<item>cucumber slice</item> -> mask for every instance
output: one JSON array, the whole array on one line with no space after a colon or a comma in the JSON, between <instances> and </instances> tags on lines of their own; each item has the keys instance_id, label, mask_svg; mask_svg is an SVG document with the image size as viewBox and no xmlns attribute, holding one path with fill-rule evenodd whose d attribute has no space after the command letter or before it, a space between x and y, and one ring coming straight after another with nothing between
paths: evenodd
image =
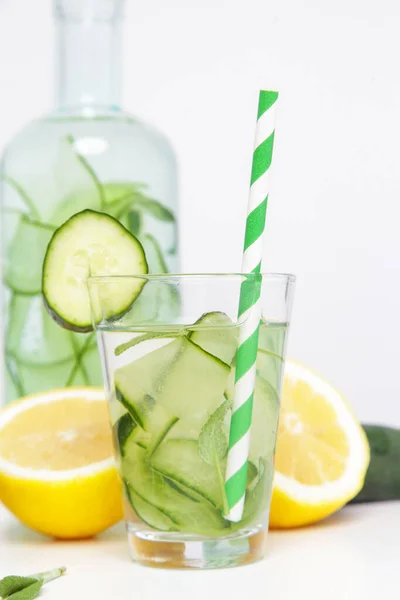
<instances>
[{"instance_id":1,"label":"cucumber slice","mask_svg":"<svg viewBox=\"0 0 400 600\"><path fill-rule=\"evenodd\" d=\"M273 469L271 461L266 461L261 458L259 466L258 476L251 486L247 488L242 519L239 523L232 524L232 529L236 530L250 525L254 522L259 522L262 515L267 513L269 507L272 488Z\"/></svg>"},{"instance_id":2,"label":"cucumber slice","mask_svg":"<svg viewBox=\"0 0 400 600\"><path fill-rule=\"evenodd\" d=\"M196 440L178 439L166 440L157 450L151 458L150 463L152 468L161 475L167 477L177 484L185 487L195 492L219 509L223 510L223 499L220 480L215 467L203 461L198 452L198 444ZM226 463L226 459L221 460L221 469L224 474Z\"/></svg>"},{"instance_id":3,"label":"cucumber slice","mask_svg":"<svg viewBox=\"0 0 400 600\"><path fill-rule=\"evenodd\" d=\"M197 320L194 326L200 328L194 330L189 335L191 341L213 356L219 359L227 365L231 364L236 353L238 341L237 337L238 333L237 327L235 327L228 315L222 312L211 312L205 314Z\"/></svg>"},{"instance_id":4,"label":"cucumber slice","mask_svg":"<svg viewBox=\"0 0 400 600\"><path fill-rule=\"evenodd\" d=\"M178 417L170 417L167 411L161 406L154 406L151 400L147 396L138 408L123 397L119 391L117 391L117 398L128 411L130 417L138 426L140 433L135 431L135 439L145 441L147 452L149 456L154 452L178 421ZM150 410L151 414L151 419L147 418Z\"/></svg>"},{"instance_id":5,"label":"cucumber slice","mask_svg":"<svg viewBox=\"0 0 400 600\"><path fill-rule=\"evenodd\" d=\"M13 355L18 361L27 365L36 365L40 364L47 365L74 358L74 351L71 334L64 331L56 324L45 309L40 295L30 296L14 294L9 305L7 340L7 351Z\"/></svg>"},{"instance_id":6,"label":"cucumber slice","mask_svg":"<svg viewBox=\"0 0 400 600\"><path fill-rule=\"evenodd\" d=\"M257 372L253 401L253 406L250 438L250 446L249 459L256 462L260 457L267 458L274 454L279 418L280 404L278 395L271 383L262 377ZM233 399L234 389L234 372L232 372L225 390L225 394L229 399Z\"/></svg>"},{"instance_id":7,"label":"cucumber slice","mask_svg":"<svg viewBox=\"0 0 400 600\"><path fill-rule=\"evenodd\" d=\"M280 407L279 403L279 399L274 389L269 382L260 377L256 377L256 381L253 405L249 459L255 461L261 458L268 459L274 454L276 441Z\"/></svg>"},{"instance_id":8,"label":"cucumber slice","mask_svg":"<svg viewBox=\"0 0 400 600\"><path fill-rule=\"evenodd\" d=\"M256 369L257 367L257 375L261 377L273 387L277 394L279 394L281 386L281 378L283 373L284 363L283 358L277 355L258 349Z\"/></svg>"},{"instance_id":9,"label":"cucumber slice","mask_svg":"<svg viewBox=\"0 0 400 600\"><path fill-rule=\"evenodd\" d=\"M105 214L89 210L85 210L73 216L55 232L49 243L43 265L42 290L46 306L55 320L63 327L77 331L86 332L92 330L92 323L89 297L87 289L87 278L90 270L91 275L130 275L147 273L148 268L143 248L137 239L133 236L115 219ZM107 319L120 315L127 311L141 291L145 282L127 277L119 280L113 284L107 283L104 288L96 320Z\"/></svg>"},{"instance_id":10,"label":"cucumber slice","mask_svg":"<svg viewBox=\"0 0 400 600\"><path fill-rule=\"evenodd\" d=\"M18 363L18 369L22 386L25 391L31 393L41 392L66 386L66 383L74 365L74 359L68 359L68 360L53 364L33 365L26 365L22 363Z\"/></svg>"},{"instance_id":11,"label":"cucumber slice","mask_svg":"<svg viewBox=\"0 0 400 600\"><path fill-rule=\"evenodd\" d=\"M41 286L42 266L48 244L56 228L54 228L44 225L37 221L33 221L24 215L21 217L13 238L9 245L6 258L5 273L5 282L14 292L32 295L41 293Z\"/></svg>"},{"instance_id":12,"label":"cucumber slice","mask_svg":"<svg viewBox=\"0 0 400 600\"><path fill-rule=\"evenodd\" d=\"M209 535L221 535L227 532L229 525L222 517L220 513L208 502L200 500L198 501L186 494L182 494L179 490L169 484L166 479L154 471L146 459L146 451L134 443L129 443L126 449L125 457L122 462L122 473L126 483L131 490L153 507L169 517L174 524L172 531L179 531L196 534ZM153 519L151 526L158 530L160 523ZM146 514L149 522L149 514Z\"/></svg>"},{"instance_id":13,"label":"cucumber slice","mask_svg":"<svg viewBox=\"0 0 400 600\"><path fill-rule=\"evenodd\" d=\"M186 338L182 337L115 371L114 382L123 402L139 425L148 431L153 429L152 421L159 420L159 413L154 412L155 407L164 409L170 418L184 419L188 426L191 421L206 421L209 413L216 409L220 403L231 369L218 359L206 352Z\"/></svg>"},{"instance_id":14,"label":"cucumber slice","mask_svg":"<svg viewBox=\"0 0 400 600\"><path fill-rule=\"evenodd\" d=\"M125 454L125 446L127 442L130 438L133 433L137 428L137 425L134 421L129 413L127 413L120 418L115 427L117 439L120 451L122 458Z\"/></svg>"},{"instance_id":15,"label":"cucumber slice","mask_svg":"<svg viewBox=\"0 0 400 600\"><path fill-rule=\"evenodd\" d=\"M136 492L133 489L130 485L126 485L125 487L129 502L135 511L139 519L152 528L161 531L176 531L177 525L169 516L159 509L149 503Z\"/></svg>"},{"instance_id":16,"label":"cucumber slice","mask_svg":"<svg viewBox=\"0 0 400 600\"><path fill-rule=\"evenodd\" d=\"M276 355L283 358L284 354L287 330L287 323L261 321L259 335L259 349Z\"/></svg>"}]
</instances>

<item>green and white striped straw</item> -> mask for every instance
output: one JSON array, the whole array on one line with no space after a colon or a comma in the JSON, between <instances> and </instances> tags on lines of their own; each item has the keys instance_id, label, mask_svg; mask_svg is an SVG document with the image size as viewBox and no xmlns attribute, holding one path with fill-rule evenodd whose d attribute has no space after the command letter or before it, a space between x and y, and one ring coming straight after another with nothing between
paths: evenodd
<instances>
[{"instance_id":1,"label":"green and white striped straw","mask_svg":"<svg viewBox=\"0 0 400 600\"><path fill-rule=\"evenodd\" d=\"M261 291L261 277L255 281L246 280L242 283L240 295L238 317L244 321L240 331L239 343L236 358L236 367L233 406L230 429L225 487L226 497L229 511L225 518L237 522L241 520L244 506L247 476L254 389L256 374L256 365L261 309L260 295ZM279 93L273 91L260 91L254 151L252 164L251 181L246 227L242 268L243 273L260 273L269 188L269 173L272 159L275 124L275 108Z\"/></svg>"}]
</instances>

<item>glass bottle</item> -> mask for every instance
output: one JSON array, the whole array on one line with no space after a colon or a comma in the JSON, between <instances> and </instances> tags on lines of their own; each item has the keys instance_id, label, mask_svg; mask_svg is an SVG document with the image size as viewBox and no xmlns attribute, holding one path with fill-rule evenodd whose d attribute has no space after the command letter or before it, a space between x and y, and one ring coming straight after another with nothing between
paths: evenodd
<instances>
[{"instance_id":1,"label":"glass bottle","mask_svg":"<svg viewBox=\"0 0 400 600\"><path fill-rule=\"evenodd\" d=\"M46 312L41 298L41 269L46 246L54 230L71 215L86 208L107 212L117 218L141 240L145 248L151 272L178 272L176 228L177 206L177 175L175 158L167 140L159 133L123 111L119 103L121 32L123 0L54 0L57 35L57 104L54 112L33 122L14 138L5 150L1 166L1 196L3 279L5 386L5 402L27 394L72 385L100 385L102 381L94 334L77 334L61 329Z\"/></svg>"}]
</instances>

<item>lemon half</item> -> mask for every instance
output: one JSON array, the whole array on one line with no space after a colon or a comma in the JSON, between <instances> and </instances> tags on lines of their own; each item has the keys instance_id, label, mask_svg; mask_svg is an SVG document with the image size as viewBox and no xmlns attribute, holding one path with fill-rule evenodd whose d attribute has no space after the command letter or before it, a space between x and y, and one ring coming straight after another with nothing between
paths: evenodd
<instances>
[{"instance_id":1,"label":"lemon half","mask_svg":"<svg viewBox=\"0 0 400 600\"><path fill-rule=\"evenodd\" d=\"M286 528L304 525L315 522L328 516L340 508L356 495L362 488L370 457L368 441L362 428L343 396L319 375L297 362L289 360L286 364L275 464L274 486L271 506L270 523L272 528Z\"/></svg>"},{"instance_id":2,"label":"lemon half","mask_svg":"<svg viewBox=\"0 0 400 600\"><path fill-rule=\"evenodd\" d=\"M112 435L104 391L99 388L80 387L55 390L29 396L10 404L0 411L0 499L9 510L26 525L41 533L60 538L73 539L93 536L122 519L121 489L113 455Z\"/></svg>"}]
</instances>

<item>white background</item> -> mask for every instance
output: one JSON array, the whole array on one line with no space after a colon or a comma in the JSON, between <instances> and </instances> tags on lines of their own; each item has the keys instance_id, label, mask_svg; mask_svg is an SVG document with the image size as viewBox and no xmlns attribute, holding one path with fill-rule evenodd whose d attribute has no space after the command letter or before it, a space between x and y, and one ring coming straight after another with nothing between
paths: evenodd
<instances>
[{"instance_id":1,"label":"white background","mask_svg":"<svg viewBox=\"0 0 400 600\"><path fill-rule=\"evenodd\" d=\"M125 34L124 107L165 131L177 151L181 168L182 268L187 271L239 270L258 88L280 89L272 194L270 198L265 269L294 272L298 277L289 353L328 377L347 396L362 420L400 425L400 282L400 166L400 4L395 0L128 0ZM53 42L50 0L0 0L0 147L27 121L45 111L52 103Z\"/></svg>"}]
</instances>

